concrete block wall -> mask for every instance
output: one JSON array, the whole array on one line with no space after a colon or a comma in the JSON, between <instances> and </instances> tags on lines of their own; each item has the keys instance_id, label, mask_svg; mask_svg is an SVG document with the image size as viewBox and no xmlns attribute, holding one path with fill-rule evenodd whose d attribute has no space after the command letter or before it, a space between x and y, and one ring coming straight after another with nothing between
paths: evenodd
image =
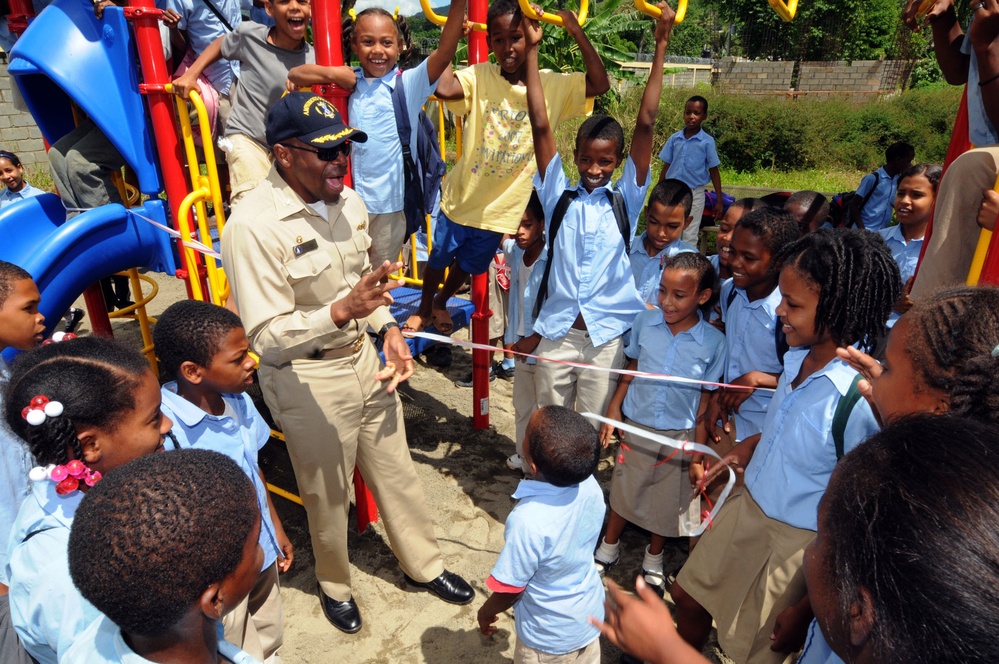
<instances>
[{"instance_id":1,"label":"concrete block wall","mask_svg":"<svg viewBox=\"0 0 999 664\"><path fill-rule=\"evenodd\" d=\"M807 92L818 91L836 93L863 92L877 92L881 90L887 61L876 61L830 62L800 62L797 90Z\"/></svg>"},{"instance_id":2,"label":"concrete block wall","mask_svg":"<svg viewBox=\"0 0 999 664\"><path fill-rule=\"evenodd\" d=\"M6 65L1 65L0 70L0 149L8 150L15 153L26 166L47 167L47 158L41 133L30 114L15 108L13 101L11 86L14 85L6 69Z\"/></svg>"},{"instance_id":3,"label":"concrete block wall","mask_svg":"<svg viewBox=\"0 0 999 664\"><path fill-rule=\"evenodd\" d=\"M734 58L723 58L720 62L715 83L721 91L732 93L746 93L751 94L785 92L790 89L795 63L791 61L741 61Z\"/></svg>"}]
</instances>

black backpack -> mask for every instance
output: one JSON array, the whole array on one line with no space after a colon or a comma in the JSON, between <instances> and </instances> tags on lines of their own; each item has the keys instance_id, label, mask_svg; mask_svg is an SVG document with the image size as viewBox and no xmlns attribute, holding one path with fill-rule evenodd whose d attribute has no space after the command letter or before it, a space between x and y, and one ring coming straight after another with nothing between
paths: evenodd
<instances>
[{"instance_id":1,"label":"black backpack","mask_svg":"<svg viewBox=\"0 0 999 664\"><path fill-rule=\"evenodd\" d=\"M856 190L853 191L843 192L832 197L830 204L830 219L834 227L838 228L843 227L850 227L853 225L849 215L849 210L851 202L856 196ZM870 191L861 199L860 206L861 212L877 188L880 178L878 170L876 170L871 173L875 178L875 182Z\"/></svg>"},{"instance_id":2,"label":"black backpack","mask_svg":"<svg viewBox=\"0 0 999 664\"><path fill-rule=\"evenodd\" d=\"M534 307L534 315L536 319L548 294L548 285L554 250L556 236L569 206L579 195L578 189L567 189L561 195L555 206L549 226L547 241L547 260L539 287L538 294ZM612 208L613 213L624 242L626 256L630 252L631 230L623 195L615 190L607 190L606 193Z\"/></svg>"},{"instance_id":3,"label":"black backpack","mask_svg":"<svg viewBox=\"0 0 999 664\"><path fill-rule=\"evenodd\" d=\"M412 130L406 106L406 99L401 70L397 73L396 84L391 94L397 128L402 149L404 172L404 210L406 218L406 237L425 225L427 215L434 209L446 169L446 165L441 156L437 132L425 112L421 110L418 117L417 132L417 152L415 161L411 152L410 141Z\"/></svg>"}]
</instances>

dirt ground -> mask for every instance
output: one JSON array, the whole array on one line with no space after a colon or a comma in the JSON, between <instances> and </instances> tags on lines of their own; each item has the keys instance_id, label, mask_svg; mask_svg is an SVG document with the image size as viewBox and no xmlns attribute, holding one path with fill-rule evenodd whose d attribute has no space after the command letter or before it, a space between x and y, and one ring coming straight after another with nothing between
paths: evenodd
<instances>
[{"instance_id":1,"label":"dirt ground","mask_svg":"<svg viewBox=\"0 0 999 664\"><path fill-rule=\"evenodd\" d=\"M490 429L473 431L471 389L457 388L452 382L470 372L471 352L455 347L452 366L443 370L427 365L420 356L416 375L400 390L411 453L426 494L447 568L467 578L479 595L468 606L454 606L407 586L379 522L362 534L353 529L349 537L353 591L365 624L359 634L346 635L333 628L322 615L317 595L305 509L280 497L273 498L296 551L293 566L281 579L285 618L285 643L281 656L286 664L338 661L347 664L377 662L451 664L470 661L499 664L512 661L516 637L512 612L500 617L498 633L491 638L479 634L475 615L488 593L484 584L503 544L504 521L514 504L510 497L522 476L508 469L504 459L515 451L511 381L499 379L491 383ZM608 575L625 587L632 587L647 540L645 532L630 529L624 534L621 561ZM269 481L297 494L288 457L282 443L274 439L262 452L261 465ZM160 286L159 294L147 307L153 317L185 294L181 280L150 273ZM130 321L115 321L115 337L140 345L138 325ZM665 570L678 567L686 557L686 545L678 540L666 549ZM607 492L614 458L609 450L600 463L597 477ZM602 662L619 662L620 652L604 640ZM712 642L704 652L714 662L728 662ZM88 318L79 331L89 333ZM466 338L467 330L460 330L455 337Z\"/></svg>"}]
</instances>

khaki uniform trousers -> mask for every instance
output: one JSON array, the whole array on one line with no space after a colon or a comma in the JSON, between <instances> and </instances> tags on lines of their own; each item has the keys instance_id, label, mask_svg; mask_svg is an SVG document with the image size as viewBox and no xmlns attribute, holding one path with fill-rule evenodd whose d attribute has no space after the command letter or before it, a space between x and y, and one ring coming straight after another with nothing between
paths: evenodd
<instances>
[{"instance_id":1,"label":"khaki uniform trousers","mask_svg":"<svg viewBox=\"0 0 999 664\"><path fill-rule=\"evenodd\" d=\"M386 392L385 385L373 378L382 365L373 344L365 340L360 351L345 358L295 360L279 367L262 364L259 370L265 402L284 432L303 503L307 512L318 580L324 593L340 602L351 598L347 537L350 490L355 464L360 470L378 505L391 547L405 573L420 583L437 578L443 571L443 559L435 537L424 494L407 445L401 405L397 395Z\"/></svg>"},{"instance_id":2,"label":"khaki uniform trousers","mask_svg":"<svg viewBox=\"0 0 999 664\"><path fill-rule=\"evenodd\" d=\"M283 643L283 606L281 601L278 568L276 562L261 572L250 592L237 606L223 617L226 640L238 646L257 660L266 664L279 664L281 660L279 651Z\"/></svg>"},{"instance_id":3,"label":"khaki uniform trousers","mask_svg":"<svg viewBox=\"0 0 999 664\"><path fill-rule=\"evenodd\" d=\"M541 361L537 364L535 381L538 406L557 405L576 410L580 413L589 412L600 415L605 415L619 376L615 374L588 369L581 369L553 362ZM588 332L571 328L566 336L556 342L542 338L535 352L538 356L553 360L570 361L608 368L619 368L623 366L623 339L618 337L600 346L594 346ZM600 422L591 421L599 431Z\"/></svg>"},{"instance_id":4,"label":"khaki uniform trousers","mask_svg":"<svg viewBox=\"0 0 999 664\"><path fill-rule=\"evenodd\" d=\"M600 639L597 638L587 646L576 651L560 655L550 654L530 647L518 639L514 650L514 664L600 664L601 656Z\"/></svg>"},{"instance_id":5,"label":"khaki uniform trousers","mask_svg":"<svg viewBox=\"0 0 999 664\"><path fill-rule=\"evenodd\" d=\"M993 188L999 168L999 145L969 151L957 158L948 168L941 182L935 205L932 233L911 292L911 298L916 301L924 299L938 289L964 285L970 268L981 230L976 221L983 190Z\"/></svg>"}]
</instances>

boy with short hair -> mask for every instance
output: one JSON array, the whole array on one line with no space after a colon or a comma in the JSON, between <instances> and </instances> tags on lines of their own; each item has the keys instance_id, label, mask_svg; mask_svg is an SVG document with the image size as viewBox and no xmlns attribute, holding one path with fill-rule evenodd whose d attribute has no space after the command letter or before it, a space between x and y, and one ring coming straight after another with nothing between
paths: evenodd
<instances>
[{"instance_id":1,"label":"boy with short hair","mask_svg":"<svg viewBox=\"0 0 999 664\"><path fill-rule=\"evenodd\" d=\"M790 213L798 222L801 235L813 232L827 224L829 220L830 204L827 198L819 192L808 190L803 190L792 193L788 198L783 207L784 211Z\"/></svg>"},{"instance_id":2,"label":"boy with short hair","mask_svg":"<svg viewBox=\"0 0 999 664\"><path fill-rule=\"evenodd\" d=\"M633 240L629 257L636 285L644 302L653 307L658 305L659 284L665 261L681 252L697 252L697 248L680 237L691 222L692 194L690 187L680 180L667 179L660 182L653 188L645 212L646 230L637 240Z\"/></svg>"},{"instance_id":3,"label":"boy with short hair","mask_svg":"<svg viewBox=\"0 0 999 664\"><path fill-rule=\"evenodd\" d=\"M534 334L522 343L526 350L555 361L538 363L536 377L538 405L563 405L581 412L605 413L615 384L612 374L579 369L563 362L585 363L607 368L623 366L623 337L637 314L646 308L638 292L627 255L649 184L653 131L661 91L663 63L675 14L666 3L660 3L663 12L655 28L655 54L639 111L629 156L625 161L623 129L614 118L595 115L584 122L577 133L574 160L580 176L578 185L570 188L557 151L538 68L538 46L542 32L536 21L523 21L528 45L527 98L540 181L538 192L545 211L549 260L539 286ZM612 187L610 178L621 162L625 162L622 178Z\"/></svg>"},{"instance_id":4,"label":"boy with short hair","mask_svg":"<svg viewBox=\"0 0 999 664\"><path fill-rule=\"evenodd\" d=\"M720 162L713 137L703 130L701 126L708 114L708 100L696 94L687 100L684 110L684 128L671 135L659 153L659 159L665 163L660 173L660 181L670 178L678 179L686 183L692 190L693 202L691 213L693 221L683 232L682 239L691 244L697 244L704 207L706 183L711 182L716 195L714 219L721 219L724 209L720 175L718 168Z\"/></svg>"},{"instance_id":5,"label":"boy with short hair","mask_svg":"<svg viewBox=\"0 0 999 664\"><path fill-rule=\"evenodd\" d=\"M432 323L441 334L450 335L454 327L445 304L470 274L485 273L504 234L515 234L529 198L535 171L527 109L525 81L527 72L522 12L516 0L494 0L489 6L487 18L487 39L498 64L480 63L455 73L454 78L440 80L435 93L454 114L466 116L463 155L442 181L441 213L437 219L431 253L424 273L421 299L418 311L408 319L402 329L418 331ZM573 15L562 11L565 29L577 43L587 71L567 74L546 72L540 77L553 125L592 113L593 98L606 92L610 86L604 64ZM447 268L447 280L438 292Z\"/></svg>"},{"instance_id":6,"label":"boy with short hair","mask_svg":"<svg viewBox=\"0 0 999 664\"><path fill-rule=\"evenodd\" d=\"M30 274L18 266L0 259L0 351L10 347L19 350L29 350L41 343L44 330L44 317L38 310L40 299L39 291ZM0 591L6 593L8 581L7 573L8 549L7 544L21 503L30 493L28 474L34 465L32 457L25 446L0 417ZM8 379L8 369L0 356L0 413L3 413L3 397Z\"/></svg>"},{"instance_id":7,"label":"boy with short hair","mask_svg":"<svg viewBox=\"0 0 999 664\"><path fill-rule=\"evenodd\" d=\"M230 311L207 302L184 300L171 305L160 317L154 329L154 341L164 374L175 379L162 386L162 412L174 422L173 433L180 447L211 450L224 454L236 462L253 483L262 519L259 540L263 553L263 565L249 595L225 617L226 639L239 646L261 661L277 661L283 640L283 613L277 572L287 571L293 560L292 547L267 491L264 478L257 461L257 452L270 438L270 429L244 390L252 382L255 363L248 353L249 345L241 320Z\"/></svg>"},{"instance_id":8,"label":"boy with short hair","mask_svg":"<svg viewBox=\"0 0 999 664\"><path fill-rule=\"evenodd\" d=\"M590 615L602 620L604 592L592 554L602 526L605 510L602 489L593 474L599 461L600 443L596 431L582 416L563 407L549 406L538 410L531 418L522 450L529 477L521 481L513 497L520 500L508 516L505 527L505 544L486 584L493 592L477 613L481 633L488 635L495 633L498 614L514 606L517 639L514 662L548 661L545 657L571 655L575 664L600 664L599 631L585 621Z\"/></svg>"},{"instance_id":9,"label":"boy with short hair","mask_svg":"<svg viewBox=\"0 0 999 664\"><path fill-rule=\"evenodd\" d=\"M910 144L903 142L896 142L887 149L885 155L885 164L872 173L864 177L849 202L849 222L860 229L877 231L890 225L894 211L893 206L900 173L910 166L915 156L914 148Z\"/></svg>"}]
</instances>

